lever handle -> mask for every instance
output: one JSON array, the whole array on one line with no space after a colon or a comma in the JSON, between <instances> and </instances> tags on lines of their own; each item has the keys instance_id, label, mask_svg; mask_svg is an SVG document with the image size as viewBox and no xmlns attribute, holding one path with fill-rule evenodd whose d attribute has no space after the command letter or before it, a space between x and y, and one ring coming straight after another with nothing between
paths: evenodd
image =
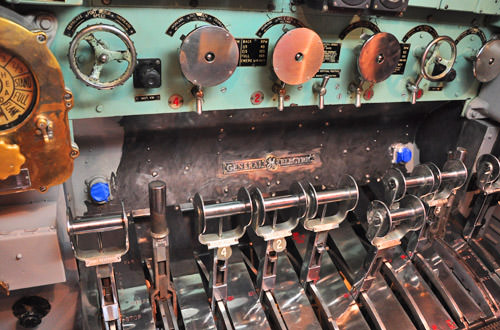
<instances>
[{"instance_id":1,"label":"lever handle","mask_svg":"<svg viewBox=\"0 0 500 330\"><path fill-rule=\"evenodd\" d=\"M201 87L202 86L194 86L191 92L193 92L192 93L196 100L196 111L198 115L201 115L203 110L202 108L203 102L204 93Z\"/></svg>"},{"instance_id":2,"label":"lever handle","mask_svg":"<svg viewBox=\"0 0 500 330\"><path fill-rule=\"evenodd\" d=\"M356 93L355 106L356 108L360 108L361 106L361 101L362 89L359 87L356 88Z\"/></svg>"},{"instance_id":3,"label":"lever handle","mask_svg":"<svg viewBox=\"0 0 500 330\"><path fill-rule=\"evenodd\" d=\"M278 94L278 104L277 108L279 111L283 111L284 109L284 99L286 92L285 85L286 84L282 82L282 83L273 85L273 92Z\"/></svg>"},{"instance_id":4,"label":"lever handle","mask_svg":"<svg viewBox=\"0 0 500 330\"><path fill-rule=\"evenodd\" d=\"M313 87L313 92L318 93L319 97L319 104L318 108L320 109L324 109L324 96L326 95L327 89L326 91L326 86L330 78L330 76L329 75L325 75L322 80L321 84L316 83Z\"/></svg>"}]
</instances>

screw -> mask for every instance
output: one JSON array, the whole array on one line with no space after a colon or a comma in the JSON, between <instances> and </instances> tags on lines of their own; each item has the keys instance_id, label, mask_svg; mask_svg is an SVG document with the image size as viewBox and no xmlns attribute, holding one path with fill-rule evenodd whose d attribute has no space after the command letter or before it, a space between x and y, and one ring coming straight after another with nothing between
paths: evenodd
<instances>
[{"instance_id":1,"label":"screw","mask_svg":"<svg viewBox=\"0 0 500 330\"><path fill-rule=\"evenodd\" d=\"M19 260L23 258L21 257L23 257L21 253L18 253L16 256L16 260Z\"/></svg>"},{"instance_id":2,"label":"screw","mask_svg":"<svg viewBox=\"0 0 500 330\"><path fill-rule=\"evenodd\" d=\"M152 173L152 177L157 177L158 176L158 172L154 171Z\"/></svg>"},{"instance_id":3,"label":"screw","mask_svg":"<svg viewBox=\"0 0 500 330\"><path fill-rule=\"evenodd\" d=\"M226 193L226 195L229 191L230 190L226 187L225 189L224 187L224 193Z\"/></svg>"},{"instance_id":4,"label":"screw","mask_svg":"<svg viewBox=\"0 0 500 330\"><path fill-rule=\"evenodd\" d=\"M47 189L48 188L44 186L40 186L39 190L42 192L45 192Z\"/></svg>"},{"instance_id":5,"label":"screw","mask_svg":"<svg viewBox=\"0 0 500 330\"><path fill-rule=\"evenodd\" d=\"M40 43L44 43L47 39L46 35L42 33L41 33L37 35L37 39Z\"/></svg>"},{"instance_id":6,"label":"screw","mask_svg":"<svg viewBox=\"0 0 500 330\"><path fill-rule=\"evenodd\" d=\"M96 112L101 113L103 110L103 105L100 105L96 106Z\"/></svg>"}]
</instances>

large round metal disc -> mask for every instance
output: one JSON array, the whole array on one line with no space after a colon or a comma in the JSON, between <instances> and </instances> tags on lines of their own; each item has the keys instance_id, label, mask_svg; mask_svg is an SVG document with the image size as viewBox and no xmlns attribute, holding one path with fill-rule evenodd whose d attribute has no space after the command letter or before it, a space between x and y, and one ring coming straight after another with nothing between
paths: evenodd
<instances>
[{"instance_id":1,"label":"large round metal disc","mask_svg":"<svg viewBox=\"0 0 500 330\"><path fill-rule=\"evenodd\" d=\"M324 58L324 50L322 41L318 34L307 28L297 28L287 32L280 38L275 47L273 55L273 68L278 78L283 82L290 85L297 85L302 84L308 81L317 73L321 66Z\"/></svg>"},{"instance_id":2,"label":"large round metal disc","mask_svg":"<svg viewBox=\"0 0 500 330\"><path fill-rule=\"evenodd\" d=\"M483 82L488 82L496 78L500 73L500 40L491 40L484 45L479 51L474 62L473 70L474 74L478 81Z\"/></svg>"},{"instance_id":3,"label":"large round metal disc","mask_svg":"<svg viewBox=\"0 0 500 330\"><path fill-rule=\"evenodd\" d=\"M181 69L185 77L193 84L203 87L215 86L227 80L234 72L237 66L239 58L239 53L238 46L234 38L228 31L223 28L215 26L207 25L194 30L186 36L182 43L179 56Z\"/></svg>"},{"instance_id":4,"label":"large round metal disc","mask_svg":"<svg viewBox=\"0 0 500 330\"><path fill-rule=\"evenodd\" d=\"M389 33L382 32L380 33L376 33L365 42L358 58L358 69L363 79L369 82L376 83L383 81L389 77L393 73L397 66L400 58L401 50L399 43L396 37Z\"/></svg>"}]
</instances>

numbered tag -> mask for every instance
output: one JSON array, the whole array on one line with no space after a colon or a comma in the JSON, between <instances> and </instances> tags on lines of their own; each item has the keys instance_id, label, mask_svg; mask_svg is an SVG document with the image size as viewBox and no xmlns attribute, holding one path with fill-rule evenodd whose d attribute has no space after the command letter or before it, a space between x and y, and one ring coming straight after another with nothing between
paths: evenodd
<instances>
[{"instance_id":1,"label":"numbered tag","mask_svg":"<svg viewBox=\"0 0 500 330\"><path fill-rule=\"evenodd\" d=\"M273 242L273 250L277 252L281 252L285 250L286 248L286 242L285 238L278 238L280 239L275 239Z\"/></svg>"},{"instance_id":2,"label":"numbered tag","mask_svg":"<svg viewBox=\"0 0 500 330\"><path fill-rule=\"evenodd\" d=\"M232 253L232 251L231 247L219 247L217 251L217 258L220 260L227 260L231 257Z\"/></svg>"}]
</instances>

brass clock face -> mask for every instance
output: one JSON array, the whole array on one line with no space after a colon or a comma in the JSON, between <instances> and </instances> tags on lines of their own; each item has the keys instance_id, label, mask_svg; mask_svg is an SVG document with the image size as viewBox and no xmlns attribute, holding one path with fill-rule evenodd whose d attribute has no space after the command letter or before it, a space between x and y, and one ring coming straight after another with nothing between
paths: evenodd
<instances>
[{"instance_id":1,"label":"brass clock face","mask_svg":"<svg viewBox=\"0 0 500 330\"><path fill-rule=\"evenodd\" d=\"M16 56L0 48L0 131L15 127L21 123L29 116L33 109L36 99L36 88L34 76L26 65Z\"/></svg>"}]
</instances>

